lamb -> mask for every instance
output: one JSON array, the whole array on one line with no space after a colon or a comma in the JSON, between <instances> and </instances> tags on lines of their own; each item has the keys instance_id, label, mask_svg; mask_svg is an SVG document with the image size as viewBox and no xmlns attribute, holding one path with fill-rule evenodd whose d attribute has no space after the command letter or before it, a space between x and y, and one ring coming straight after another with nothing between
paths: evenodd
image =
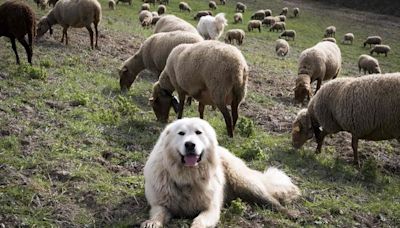
<instances>
[{"instance_id":1,"label":"lamb","mask_svg":"<svg viewBox=\"0 0 400 228\"><path fill-rule=\"evenodd\" d=\"M179 5L180 12L181 11L188 11L190 13L192 9L190 7L188 4L189 3L184 2L180 2Z\"/></svg>"},{"instance_id":2,"label":"lamb","mask_svg":"<svg viewBox=\"0 0 400 228\"><path fill-rule=\"evenodd\" d=\"M248 23L248 29L249 33L251 31L253 31L253 29L257 29L258 27L259 32L261 32L261 28L262 24L259 20L250 20Z\"/></svg>"},{"instance_id":3,"label":"lamb","mask_svg":"<svg viewBox=\"0 0 400 228\"><path fill-rule=\"evenodd\" d=\"M289 51L290 47L288 42L286 40L282 39L277 39L279 40L276 40L275 50L277 55L280 57L283 57L287 55Z\"/></svg>"},{"instance_id":4,"label":"lamb","mask_svg":"<svg viewBox=\"0 0 400 228\"><path fill-rule=\"evenodd\" d=\"M52 26L56 24L60 24L63 28L63 35L61 41L62 43L65 37L66 41L66 45L68 45L68 38L67 31L69 27L81 28L84 27L89 31L91 48L93 49L93 31L91 26L92 22L94 25L96 38L95 43L95 47L98 48L98 25L100 21L102 16L100 3L96 0L64 0L58 2L52 10L50 10L48 14L40 19L37 30L37 36L38 38L42 36L49 30L52 35Z\"/></svg>"},{"instance_id":5,"label":"lamb","mask_svg":"<svg viewBox=\"0 0 400 228\"><path fill-rule=\"evenodd\" d=\"M234 24L236 24L240 22L241 23L243 23L243 17L242 13L235 13L233 17L234 21Z\"/></svg>"},{"instance_id":6,"label":"lamb","mask_svg":"<svg viewBox=\"0 0 400 228\"><path fill-rule=\"evenodd\" d=\"M264 10L265 16L265 17L270 16L272 16L272 10L268 9L266 9Z\"/></svg>"},{"instance_id":7,"label":"lamb","mask_svg":"<svg viewBox=\"0 0 400 228\"><path fill-rule=\"evenodd\" d=\"M286 16L284 15L280 15L276 17L280 20L276 20L278 21L285 22L286 20Z\"/></svg>"},{"instance_id":8,"label":"lamb","mask_svg":"<svg viewBox=\"0 0 400 228\"><path fill-rule=\"evenodd\" d=\"M342 43L347 43L345 42L349 43L348 42L351 44L353 44L354 36L354 34L352 33L346 33L343 38Z\"/></svg>"},{"instance_id":9,"label":"lamb","mask_svg":"<svg viewBox=\"0 0 400 228\"><path fill-rule=\"evenodd\" d=\"M285 26L286 26L285 22L276 22L271 26L270 31L276 31L274 30L278 31L276 32L283 31L285 30Z\"/></svg>"},{"instance_id":10,"label":"lamb","mask_svg":"<svg viewBox=\"0 0 400 228\"><path fill-rule=\"evenodd\" d=\"M285 15L286 16L288 12L288 7L284 7L283 9L282 7L282 10L280 14L281 15Z\"/></svg>"},{"instance_id":11,"label":"lamb","mask_svg":"<svg viewBox=\"0 0 400 228\"><path fill-rule=\"evenodd\" d=\"M363 77L351 78L340 78L327 83L319 91L311 100L307 109L300 110L292 126L292 143L295 148L299 148L309 139L315 135L317 143L316 153L320 153L325 136L342 131L346 131L352 134L352 147L354 155L354 164L359 165L358 148L358 140L363 139L375 141L397 139L400 143L400 124L399 119L400 113L400 109L395 107L400 107L400 73L394 73L390 74L372 75Z\"/></svg>"},{"instance_id":12,"label":"lamb","mask_svg":"<svg viewBox=\"0 0 400 228\"><path fill-rule=\"evenodd\" d=\"M209 15L212 16L212 12L210 11L198 11L194 17L194 20L199 20L201 17Z\"/></svg>"},{"instance_id":13,"label":"lamb","mask_svg":"<svg viewBox=\"0 0 400 228\"><path fill-rule=\"evenodd\" d=\"M215 1L209 1L209 9L214 10L218 9L217 8L217 5Z\"/></svg>"},{"instance_id":14,"label":"lamb","mask_svg":"<svg viewBox=\"0 0 400 228\"><path fill-rule=\"evenodd\" d=\"M240 12L244 13L247 8L248 7L244 4L240 2L237 2L236 7L236 12Z\"/></svg>"},{"instance_id":15,"label":"lamb","mask_svg":"<svg viewBox=\"0 0 400 228\"><path fill-rule=\"evenodd\" d=\"M151 25L152 20L153 16L151 12L147 10L142 10L139 14L139 20L142 26L142 27L147 28Z\"/></svg>"},{"instance_id":16,"label":"lamb","mask_svg":"<svg viewBox=\"0 0 400 228\"><path fill-rule=\"evenodd\" d=\"M327 41L331 42L336 43L336 39L332 37L326 37L328 38L323 38L322 41Z\"/></svg>"},{"instance_id":17,"label":"lamb","mask_svg":"<svg viewBox=\"0 0 400 228\"><path fill-rule=\"evenodd\" d=\"M16 46L16 39L22 44L26 52L28 61L32 66L32 58L33 52L32 45L35 32L36 23L34 11L25 3L21 1L13 1L7 1L0 5L0 37L3 36L10 38L11 44L16 57L17 64L20 64L20 62ZM26 34L28 35L28 43L25 39Z\"/></svg>"},{"instance_id":18,"label":"lamb","mask_svg":"<svg viewBox=\"0 0 400 228\"><path fill-rule=\"evenodd\" d=\"M121 91L125 91L129 90L132 84L138 75L142 70L147 69L159 76L165 66L168 57L173 48L181 44L186 43L194 43L199 42L204 40L200 35L194 33L183 31L173 31L169 32L158 33L151 36L145 40L140 48L134 55L124 62L119 71L120 79L120 85Z\"/></svg>"},{"instance_id":19,"label":"lamb","mask_svg":"<svg viewBox=\"0 0 400 228\"><path fill-rule=\"evenodd\" d=\"M361 69L363 69L365 75L367 71L369 74L380 73L381 73L381 71L378 60L368 55L362 54L364 55L360 55L358 59L358 63L359 73L361 72Z\"/></svg>"},{"instance_id":20,"label":"lamb","mask_svg":"<svg viewBox=\"0 0 400 228\"><path fill-rule=\"evenodd\" d=\"M325 31L324 37L326 38L327 37L335 37L336 29L336 27L334 26L330 26L326 28Z\"/></svg>"},{"instance_id":21,"label":"lamb","mask_svg":"<svg viewBox=\"0 0 400 228\"><path fill-rule=\"evenodd\" d=\"M296 34L295 30L286 30L284 31L280 34L279 38L285 37L285 39L288 39L289 37L293 39L294 42Z\"/></svg>"},{"instance_id":22,"label":"lamb","mask_svg":"<svg viewBox=\"0 0 400 228\"><path fill-rule=\"evenodd\" d=\"M150 5L147 3L145 3L141 5L141 7L140 11L146 11L144 10L150 11Z\"/></svg>"},{"instance_id":23,"label":"lamb","mask_svg":"<svg viewBox=\"0 0 400 228\"><path fill-rule=\"evenodd\" d=\"M191 24L180 18L173 15L166 15L161 18L157 23L155 27L154 33L166 32L177 31L186 31L198 34L197 29L191 25Z\"/></svg>"},{"instance_id":24,"label":"lamb","mask_svg":"<svg viewBox=\"0 0 400 228\"><path fill-rule=\"evenodd\" d=\"M197 29L200 35L201 35L207 40L211 39L213 40L217 40L222 34L224 30L224 28L227 24L227 20L225 19L225 15L224 13L220 13L215 16L215 17L208 15L200 18L199 23L198 21Z\"/></svg>"},{"instance_id":25,"label":"lamb","mask_svg":"<svg viewBox=\"0 0 400 228\"><path fill-rule=\"evenodd\" d=\"M297 7L293 9L293 13L294 17L297 17L298 16L300 12L299 7L298 9Z\"/></svg>"},{"instance_id":26,"label":"lamb","mask_svg":"<svg viewBox=\"0 0 400 228\"><path fill-rule=\"evenodd\" d=\"M262 24L268 26L270 26L276 23L277 21L278 20L274 17L272 16L268 16L266 17L262 20Z\"/></svg>"},{"instance_id":27,"label":"lamb","mask_svg":"<svg viewBox=\"0 0 400 228\"><path fill-rule=\"evenodd\" d=\"M108 3L109 9L114 10L115 10L115 1L113 0L109 0Z\"/></svg>"},{"instance_id":28,"label":"lamb","mask_svg":"<svg viewBox=\"0 0 400 228\"><path fill-rule=\"evenodd\" d=\"M132 0L117 0L116 2L117 6L119 2L129 3L127 4L131 5L132 4Z\"/></svg>"},{"instance_id":29,"label":"lamb","mask_svg":"<svg viewBox=\"0 0 400 228\"><path fill-rule=\"evenodd\" d=\"M159 5L157 11L159 15L165 14L167 9L165 5Z\"/></svg>"},{"instance_id":30,"label":"lamb","mask_svg":"<svg viewBox=\"0 0 400 228\"><path fill-rule=\"evenodd\" d=\"M392 49L389 47L391 46L378 44L374 46L370 51L370 55L371 55L375 52L378 55L382 53L384 53L387 58L387 56L388 52Z\"/></svg>"},{"instance_id":31,"label":"lamb","mask_svg":"<svg viewBox=\"0 0 400 228\"><path fill-rule=\"evenodd\" d=\"M227 31L225 39L224 38L225 43L233 44L232 43L235 39L237 43L239 45L241 45L243 42L244 37L245 39L245 32L241 29L232 29Z\"/></svg>"},{"instance_id":32,"label":"lamb","mask_svg":"<svg viewBox=\"0 0 400 228\"><path fill-rule=\"evenodd\" d=\"M296 85L294 90L295 96L295 100L301 103L307 97L309 100L312 95L311 90L311 83L317 80L317 84L315 94L319 89L321 87L322 81L337 77L341 69L341 53L339 47L335 43L327 41L322 41L314 46L303 51L300 55L299 59L298 76L296 80Z\"/></svg>"},{"instance_id":33,"label":"lamb","mask_svg":"<svg viewBox=\"0 0 400 228\"><path fill-rule=\"evenodd\" d=\"M253 13L253 15L251 17L252 20L262 20L264 19L266 15L265 16L265 11L263 10L258 10L257 12Z\"/></svg>"},{"instance_id":34,"label":"lamb","mask_svg":"<svg viewBox=\"0 0 400 228\"><path fill-rule=\"evenodd\" d=\"M366 40L363 44L365 48L368 43L370 47L370 49L372 44L376 45L377 44L381 44L382 42L382 38L379 36L369 36L369 38L368 36Z\"/></svg>"},{"instance_id":35,"label":"lamb","mask_svg":"<svg viewBox=\"0 0 400 228\"><path fill-rule=\"evenodd\" d=\"M169 111L171 106L177 107L178 115L178 119L182 118L185 99L186 95L192 96L199 101L199 110L200 118L203 118L204 105L215 105L223 113L229 137L233 137L233 133L238 117L238 108L245 96L247 88L249 70L245 59L240 50L233 46L217 41L204 41L199 43L189 44L182 44L173 49L167 61L166 66L160 76L159 80L154 84L152 96L150 100L152 106L158 120L164 122L168 122ZM172 94L176 89L179 99L179 103L174 102ZM227 105L231 105L231 115L229 112Z\"/></svg>"}]
</instances>

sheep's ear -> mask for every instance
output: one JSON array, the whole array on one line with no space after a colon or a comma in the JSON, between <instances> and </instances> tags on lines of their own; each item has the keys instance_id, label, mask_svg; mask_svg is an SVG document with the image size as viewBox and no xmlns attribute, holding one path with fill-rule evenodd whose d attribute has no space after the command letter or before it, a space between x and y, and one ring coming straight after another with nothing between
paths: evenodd
<instances>
[{"instance_id":1,"label":"sheep's ear","mask_svg":"<svg viewBox=\"0 0 400 228\"><path fill-rule=\"evenodd\" d=\"M301 130L299 125L297 124L295 124L295 125L292 130L292 131L297 133L301 131L299 130Z\"/></svg>"},{"instance_id":2,"label":"sheep's ear","mask_svg":"<svg viewBox=\"0 0 400 228\"><path fill-rule=\"evenodd\" d=\"M150 105L154 104L154 101L155 103L157 99L153 98L155 97L150 97L148 100Z\"/></svg>"},{"instance_id":3,"label":"sheep's ear","mask_svg":"<svg viewBox=\"0 0 400 228\"><path fill-rule=\"evenodd\" d=\"M174 97L173 95L172 102L172 106L176 114L178 111L179 101L178 100L175 95Z\"/></svg>"}]
</instances>

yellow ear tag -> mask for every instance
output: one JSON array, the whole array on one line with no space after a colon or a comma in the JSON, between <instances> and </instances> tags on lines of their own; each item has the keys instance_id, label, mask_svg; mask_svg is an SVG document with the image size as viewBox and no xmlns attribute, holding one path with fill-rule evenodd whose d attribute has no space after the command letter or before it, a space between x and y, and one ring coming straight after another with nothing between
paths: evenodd
<instances>
[{"instance_id":1,"label":"yellow ear tag","mask_svg":"<svg viewBox=\"0 0 400 228\"><path fill-rule=\"evenodd\" d=\"M300 127L299 126L295 126L293 129L294 132L300 132Z\"/></svg>"}]
</instances>

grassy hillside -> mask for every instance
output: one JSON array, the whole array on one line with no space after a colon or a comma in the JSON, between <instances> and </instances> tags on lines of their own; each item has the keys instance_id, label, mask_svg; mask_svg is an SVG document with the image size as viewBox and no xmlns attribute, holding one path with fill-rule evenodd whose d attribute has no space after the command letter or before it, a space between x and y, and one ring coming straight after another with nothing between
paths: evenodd
<instances>
[{"instance_id":1,"label":"grassy hillside","mask_svg":"<svg viewBox=\"0 0 400 228\"><path fill-rule=\"evenodd\" d=\"M101 0L103 15L100 31L99 50L90 50L88 31L84 29L69 29L69 46L61 45L61 26L54 26L54 36L45 35L34 46L33 68L27 64L25 53L21 45L17 44L22 63L21 67L15 64L15 57L8 39L0 38L0 131L0 226L75 227L135 227L147 218L149 209L144 194L143 165L164 125L157 122L148 102L152 85L156 80L156 76L144 71L127 94L120 94L117 70L123 61L133 54L152 31L139 27L137 14L142 1L135 0L132 7L120 2L115 11L108 10L107 0ZM283 6L301 7L300 18L288 18L287 29L296 29L298 36L295 41L289 41L292 51L284 61L276 57L273 46L279 34L267 31L247 33L243 46L239 47L245 56L251 70L247 97L241 107L238 131L233 139L227 137L223 118L219 112L206 109L205 118L217 130L219 143L244 159L251 167L260 170L273 165L285 170L301 188L303 195L298 201L287 206L301 211L301 216L296 220L290 220L267 205L254 205L236 200L223 209L220 227L352 226L361 227L370 226L395 227L400 225L400 145L398 141L360 142L359 149L363 165L360 170L353 166L350 134L342 133L327 138L322 154L314 155L316 145L312 139L303 150L294 151L290 142L290 124L301 107L292 103L294 81L297 70L297 60L301 51L317 43L322 37L325 27L336 25L338 41L346 32L353 32L356 37L353 45L340 45L344 64L340 76L359 76L356 62L359 55L369 51L361 45L367 35L379 35L393 48L388 57L378 56L383 72L400 72L399 18L387 18L383 20L379 16L362 12L338 9L325 10L319 5L306 1L283 2L278 0L249 1L244 24L233 25L234 2L230 0L226 6L219 6L217 12L225 12L229 22L228 28L244 28L253 10L271 8L276 15ZM195 24L193 13L179 13L177 0L172 0L167 10ZM187 0L194 11L208 9L208 1ZM190 226L190 220L172 220L170 227ZM197 106L185 107L184 116L197 116ZM45 14L29 1L38 18Z\"/></svg>"}]
</instances>

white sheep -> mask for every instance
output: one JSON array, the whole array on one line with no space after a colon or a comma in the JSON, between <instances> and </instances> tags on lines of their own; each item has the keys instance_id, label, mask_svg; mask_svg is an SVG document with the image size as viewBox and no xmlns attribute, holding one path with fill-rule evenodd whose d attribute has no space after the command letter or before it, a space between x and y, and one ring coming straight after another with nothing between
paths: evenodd
<instances>
[{"instance_id":1,"label":"white sheep","mask_svg":"<svg viewBox=\"0 0 400 228\"><path fill-rule=\"evenodd\" d=\"M65 36L66 44L68 46L68 38L67 31L69 27L73 27L78 28L86 27L89 32L90 36L90 42L92 50L93 48L93 31L91 26L92 22L94 25L96 38L95 45L96 49L98 47L97 43L98 39L98 25L100 21L102 16L100 3L96 0L65 0L61 1L58 1L52 10L49 11L47 15L41 18L38 24L37 29L37 36L38 38L42 36L49 30L52 35L52 26L56 24L60 24L63 28L63 33L62 37L61 42L63 42Z\"/></svg>"},{"instance_id":2,"label":"white sheep","mask_svg":"<svg viewBox=\"0 0 400 228\"><path fill-rule=\"evenodd\" d=\"M375 45L370 51L371 56L374 52L378 54L377 55L381 54L381 53L385 54L386 58L389 51L390 52L391 49L390 46L386 45L379 44Z\"/></svg>"},{"instance_id":3,"label":"white sheep","mask_svg":"<svg viewBox=\"0 0 400 228\"><path fill-rule=\"evenodd\" d=\"M252 20L263 20L266 16L265 11L263 10L258 10L257 12L253 13L253 15L251 17Z\"/></svg>"},{"instance_id":4,"label":"white sheep","mask_svg":"<svg viewBox=\"0 0 400 228\"><path fill-rule=\"evenodd\" d=\"M346 33L343 38L342 43L348 43L353 44L354 36L354 34L352 33Z\"/></svg>"},{"instance_id":5,"label":"white sheep","mask_svg":"<svg viewBox=\"0 0 400 228\"><path fill-rule=\"evenodd\" d=\"M157 11L159 15L165 14L167 10L166 6L164 5L159 5Z\"/></svg>"},{"instance_id":6,"label":"white sheep","mask_svg":"<svg viewBox=\"0 0 400 228\"><path fill-rule=\"evenodd\" d=\"M279 39L277 40L276 41L275 50L277 55L280 57L283 57L287 55L290 49L289 43L285 40L283 39Z\"/></svg>"},{"instance_id":7,"label":"white sheep","mask_svg":"<svg viewBox=\"0 0 400 228\"><path fill-rule=\"evenodd\" d=\"M140 11L144 11L145 10L150 11L150 4L146 3L143 3L141 6L141 7Z\"/></svg>"},{"instance_id":8,"label":"white sheep","mask_svg":"<svg viewBox=\"0 0 400 228\"><path fill-rule=\"evenodd\" d=\"M276 17L270 16L265 17L262 21L262 24L268 26L270 26L274 24L278 21Z\"/></svg>"},{"instance_id":9,"label":"white sheep","mask_svg":"<svg viewBox=\"0 0 400 228\"><path fill-rule=\"evenodd\" d=\"M258 29L260 33L261 31L262 24L261 21L257 20L250 20L248 23L248 29L249 33L251 31L253 31L253 29Z\"/></svg>"},{"instance_id":10,"label":"white sheep","mask_svg":"<svg viewBox=\"0 0 400 228\"><path fill-rule=\"evenodd\" d=\"M283 9L282 7L282 10L280 14L281 15L285 15L286 16L288 12L288 7L284 7Z\"/></svg>"},{"instance_id":11,"label":"white sheep","mask_svg":"<svg viewBox=\"0 0 400 228\"><path fill-rule=\"evenodd\" d=\"M265 17L270 16L272 16L272 10L270 9L266 9L264 10L265 16Z\"/></svg>"},{"instance_id":12,"label":"white sheep","mask_svg":"<svg viewBox=\"0 0 400 228\"><path fill-rule=\"evenodd\" d=\"M236 12L240 12L244 13L247 8L247 6L241 2L237 2L236 7Z\"/></svg>"},{"instance_id":13,"label":"white sheep","mask_svg":"<svg viewBox=\"0 0 400 228\"><path fill-rule=\"evenodd\" d=\"M382 38L379 36L369 36L369 38L368 36L366 40L363 44L365 48L368 43L370 46L370 48L372 44L376 45L377 44L381 44L382 42Z\"/></svg>"},{"instance_id":14,"label":"white sheep","mask_svg":"<svg viewBox=\"0 0 400 228\"><path fill-rule=\"evenodd\" d=\"M233 137L233 133L238 117L238 108L241 102L245 97L249 71L246 61L240 50L233 46L218 41L210 40L192 44L182 44L173 49L168 58L166 66L160 76L159 81L154 84L152 97L150 101L157 118L159 121L166 122L168 119L170 107L174 105L173 100L172 92L176 90L179 98L178 111L178 118L182 118L185 99L186 95L192 96L199 101L199 108L200 118L203 118L204 105L215 105L223 113L229 137ZM232 116L227 107L229 104L231 107Z\"/></svg>"},{"instance_id":15,"label":"white sheep","mask_svg":"<svg viewBox=\"0 0 400 228\"><path fill-rule=\"evenodd\" d=\"M184 20L180 18L173 15L166 15L161 18L156 24L154 31L154 33L166 32L175 31L184 31L191 32L197 34L198 34L197 29L191 25L191 24Z\"/></svg>"},{"instance_id":16,"label":"white sheep","mask_svg":"<svg viewBox=\"0 0 400 228\"><path fill-rule=\"evenodd\" d=\"M358 59L358 63L359 73L361 72L361 69L363 69L365 75L367 71L369 74L380 73L381 73L381 71L378 60L368 55L362 54L364 55L360 55Z\"/></svg>"},{"instance_id":17,"label":"white sheep","mask_svg":"<svg viewBox=\"0 0 400 228\"><path fill-rule=\"evenodd\" d=\"M297 17L298 16L300 12L299 7L298 9L297 7L293 9L293 13L294 17Z\"/></svg>"},{"instance_id":18,"label":"white sheep","mask_svg":"<svg viewBox=\"0 0 400 228\"><path fill-rule=\"evenodd\" d=\"M232 29L227 31L224 41L225 41L225 43L233 44L231 43L234 42L235 39L238 45L240 45L242 44L245 37L245 32L241 29Z\"/></svg>"},{"instance_id":19,"label":"white sheep","mask_svg":"<svg viewBox=\"0 0 400 228\"><path fill-rule=\"evenodd\" d=\"M243 17L242 13L235 13L233 17L234 23L235 24L240 23L238 22L243 23Z\"/></svg>"},{"instance_id":20,"label":"white sheep","mask_svg":"<svg viewBox=\"0 0 400 228\"><path fill-rule=\"evenodd\" d=\"M285 39L292 38L294 42L296 35L296 34L295 30L287 30L283 31L280 35L279 38L285 37Z\"/></svg>"},{"instance_id":21,"label":"white sheep","mask_svg":"<svg viewBox=\"0 0 400 228\"><path fill-rule=\"evenodd\" d=\"M184 2L180 2L179 5L180 12L181 11L188 11L190 13L192 9L191 8L188 3Z\"/></svg>"},{"instance_id":22,"label":"white sheep","mask_svg":"<svg viewBox=\"0 0 400 228\"><path fill-rule=\"evenodd\" d=\"M270 31L274 31L276 30L277 32L281 31L283 32L285 30L286 26L285 22L276 22L271 26Z\"/></svg>"},{"instance_id":23,"label":"white sheep","mask_svg":"<svg viewBox=\"0 0 400 228\"><path fill-rule=\"evenodd\" d=\"M113 0L109 0L108 3L109 9L114 10L115 10L115 1Z\"/></svg>"},{"instance_id":24,"label":"white sheep","mask_svg":"<svg viewBox=\"0 0 400 228\"><path fill-rule=\"evenodd\" d=\"M285 22L286 20L286 16L284 15L279 15L275 17L279 19L277 21Z\"/></svg>"},{"instance_id":25,"label":"white sheep","mask_svg":"<svg viewBox=\"0 0 400 228\"><path fill-rule=\"evenodd\" d=\"M200 19L197 26L197 30L201 36L202 35L206 40L212 39L213 40L217 40L222 34L224 30L224 28L227 24L227 20L225 19L225 15L224 13L220 13L215 16L215 17L208 15L200 18Z\"/></svg>"},{"instance_id":26,"label":"white sheep","mask_svg":"<svg viewBox=\"0 0 400 228\"><path fill-rule=\"evenodd\" d=\"M217 5L215 1L209 1L209 9L214 10L218 9L217 8Z\"/></svg>"},{"instance_id":27,"label":"white sheep","mask_svg":"<svg viewBox=\"0 0 400 228\"><path fill-rule=\"evenodd\" d=\"M324 36L325 38L328 37L335 37L336 29L336 27L334 26L328 26L325 30Z\"/></svg>"},{"instance_id":28,"label":"white sheep","mask_svg":"<svg viewBox=\"0 0 400 228\"><path fill-rule=\"evenodd\" d=\"M148 28L151 24L153 16L153 15L150 11L146 10L142 10L139 14L139 20L142 26L143 27Z\"/></svg>"}]
</instances>

